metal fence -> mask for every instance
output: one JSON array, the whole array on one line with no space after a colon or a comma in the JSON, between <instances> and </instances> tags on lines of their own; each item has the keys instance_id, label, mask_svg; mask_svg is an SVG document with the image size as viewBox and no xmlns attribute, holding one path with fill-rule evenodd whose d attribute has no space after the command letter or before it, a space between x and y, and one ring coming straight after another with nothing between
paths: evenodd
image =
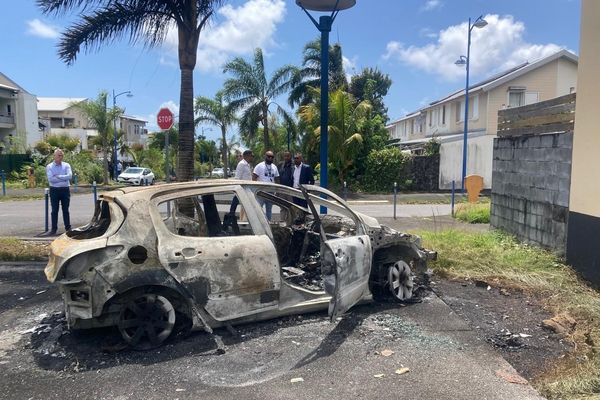
<instances>
[{"instance_id":1,"label":"metal fence","mask_svg":"<svg viewBox=\"0 0 600 400\"><path fill-rule=\"evenodd\" d=\"M6 171L8 174L12 171L20 171L21 167L26 164L32 162L30 155L26 154L0 154L0 170Z\"/></svg>"}]
</instances>

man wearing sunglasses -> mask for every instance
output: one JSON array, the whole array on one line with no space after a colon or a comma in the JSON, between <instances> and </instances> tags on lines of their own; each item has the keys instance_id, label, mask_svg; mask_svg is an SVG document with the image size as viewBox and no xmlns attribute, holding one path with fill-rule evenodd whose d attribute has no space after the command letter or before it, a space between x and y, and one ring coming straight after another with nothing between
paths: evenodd
<instances>
[{"instance_id":1,"label":"man wearing sunglasses","mask_svg":"<svg viewBox=\"0 0 600 400\"><path fill-rule=\"evenodd\" d=\"M255 181L277 183L279 183L279 173L277 167L274 163L274 155L272 151L267 151L265 154L265 160L255 166L252 176L252 180ZM269 202L260 198L258 198L261 208L264 203L266 215L268 220L271 221L272 213L272 203Z\"/></svg>"}]
</instances>

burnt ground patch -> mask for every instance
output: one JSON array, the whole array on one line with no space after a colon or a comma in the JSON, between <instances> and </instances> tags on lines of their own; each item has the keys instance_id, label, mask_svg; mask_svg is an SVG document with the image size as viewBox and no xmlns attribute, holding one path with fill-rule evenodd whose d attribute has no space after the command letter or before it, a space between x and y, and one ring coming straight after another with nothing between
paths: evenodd
<instances>
[{"instance_id":1,"label":"burnt ground patch","mask_svg":"<svg viewBox=\"0 0 600 400\"><path fill-rule=\"evenodd\" d=\"M558 359L572 350L572 345L559 335L542 328L541 321L553 317L539 303L535 298L519 290L496 287L483 281L450 281L439 278L434 285L435 291L450 308L466 320L469 325L476 333L479 339L487 341L526 379L533 379L542 373Z\"/></svg>"},{"instance_id":2,"label":"burnt ground patch","mask_svg":"<svg viewBox=\"0 0 600 400\"><path fill-rule=\"evenodd\" d=\"M47 296L50 292L58 294L57 288L49 283L46 279L43 270L45 263L16 263L15 261L14 265L0 267L0 313L25 303L34 303L47 301Z\"/></svg>"}]
</instances>

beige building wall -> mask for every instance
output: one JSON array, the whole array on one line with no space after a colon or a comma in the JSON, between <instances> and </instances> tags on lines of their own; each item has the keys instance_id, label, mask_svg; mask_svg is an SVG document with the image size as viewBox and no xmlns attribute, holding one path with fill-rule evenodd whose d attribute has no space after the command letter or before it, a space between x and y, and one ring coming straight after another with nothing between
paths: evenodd
<instances>
[{"instance_id":1,"label":"beige building wall","mask_svg":"<svg viewBox=\"0 0 600 400\"><path fill-rule=\"evenodd\" d=\"M489 134L497 134L498 115L496 111L506 108L508 105L509 87L514 86L521 86L525 87L527 93L538 93L538 101L542 101L557 97L558 59L512 80L495 88L489 92L489 96L488 109L495 111L488 114L487 129ZM574 71L576 74L577 66L571 62ZM573 85L576 80L575 75Z\"/></svg>"},{"instance_id":2,"label":"beige building wall","mask_svg":"<svg viewBox=\"0 0 600 400\"><path fill-rule=\"evenodd\" d=\"M593 216L600 217L600 164L599 160L600 148L600 115L599 111L600 101L600 39L600 1L594 0L584 0L582 4L582 11L580 55L574 136L570 199L570 211Z\"/></svg>"}]
</instances>

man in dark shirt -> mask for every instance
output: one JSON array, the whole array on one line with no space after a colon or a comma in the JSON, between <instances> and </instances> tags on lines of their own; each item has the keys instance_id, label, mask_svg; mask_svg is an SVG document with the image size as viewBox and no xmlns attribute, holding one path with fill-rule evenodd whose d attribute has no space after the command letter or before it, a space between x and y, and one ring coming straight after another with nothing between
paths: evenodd
<instances>
[{"instance_id":1,"label":"man in dark shirt","mask_svg":"<svg viewBox=\"0 0 600 400\"><path fill-rule=\"evenodd\" d=\"M290 151L285 151L283 154L283 161L278 167L279 172L280 176L280 184L290 187L293 187L293 172L292 157Z\"/></svg>"}]
</instances>

